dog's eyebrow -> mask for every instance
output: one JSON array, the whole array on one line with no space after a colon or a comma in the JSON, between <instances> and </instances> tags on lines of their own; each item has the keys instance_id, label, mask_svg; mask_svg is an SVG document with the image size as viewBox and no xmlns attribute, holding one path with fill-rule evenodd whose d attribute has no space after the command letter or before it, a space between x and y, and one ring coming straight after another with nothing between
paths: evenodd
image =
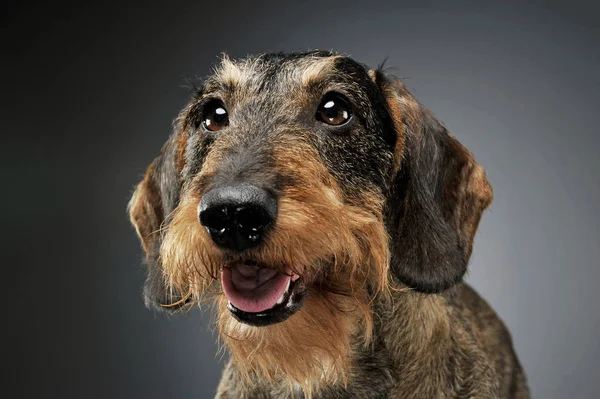
<instances>
[{"instance_id":1,"label":"dog's eyebrow","mask_svg":"<svg viewBox=\"0 0 600 399\"><path fill-rule=\"evenodd\" d=\"M219 66L214 69L214 80L220 87L231 88L243 86L247 82L254 80L251 74L256 73L259 75L265 71L261 69L261 65L257 65L255 60L248 60L244 61L240 64L231 60L227 55L223 55ZM341 56L337 55L328 57L309 57L289 63L285 66L293 71L290 77L298 82L304 87L308 87L316 83L320 80L328 73L333 72L335 63Z\"/></svg>"},{"instance_id":2,"label":"dog's eyebrow","mask_svg":"<svg viewBox=\"0 0 600 399\"><path fill-rule=\"evenodd\" d=\"M341 56L330 56L332 57L320 58L315 57L308 60L305 67L301 69L301 75L300 79L303 86L306 87L311 85L315 83L324 76L327 72L331 72L336 61Z\"/></svg>"},{"instance_id":3,"label":"dog's eyebrow","mask_svg":"<svg viewBox=\"0 0 600 399\"><path fill-rule=\"evenodd\" d=\"M236 64L230 60L228 56L223 55L220 66L215 70L215 75L218 76L220 81L227 87L232 87L237 86L248 77L246 72Z\"/></svg>"}]
</instances>

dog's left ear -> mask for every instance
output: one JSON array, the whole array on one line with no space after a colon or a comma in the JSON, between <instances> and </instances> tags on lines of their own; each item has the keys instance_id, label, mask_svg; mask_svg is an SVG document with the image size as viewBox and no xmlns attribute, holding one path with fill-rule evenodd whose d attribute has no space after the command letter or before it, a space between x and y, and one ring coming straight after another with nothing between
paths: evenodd
<instances>
[{"instance_id":1,"label":"dog's left ear","mask_svg":"<svg viewBox=\"0 0 600 399\"><path fill-rule=\"evenodd\" d=\"M161 228L177 204L179 199L180 179L177 171L175 159L176 144L173 135L162 149L161 153L150 165L147 169L143 179L136 188L129 203L128 209L131 222L135 228L141 242L146 255L145 260L147 267L147 274L143 294L146 307L157 309L165 309L165 305L175 302L180 298L173 296L168 290L163 277L159 254L163 234Z\"/></svg>"},{"instance_id":2,"label":"dog's left ear","mask_svg":"<svg viewBox=\"0 0 600 399\"><path fill-rule=\"evenodd\" d=\"M447 132L446 128L426 109L422 107L400 82L389 78L379 71L371 71L371 76L382 91L396 136L395 157L387 203L387 227L391 240L391 270L401 282L419 291L430 293L444 291L463 279L472 250L474 237L483 211L492 201L492 191L482 167L474 161L472 154Z\"/></svg>"}]
</instances>

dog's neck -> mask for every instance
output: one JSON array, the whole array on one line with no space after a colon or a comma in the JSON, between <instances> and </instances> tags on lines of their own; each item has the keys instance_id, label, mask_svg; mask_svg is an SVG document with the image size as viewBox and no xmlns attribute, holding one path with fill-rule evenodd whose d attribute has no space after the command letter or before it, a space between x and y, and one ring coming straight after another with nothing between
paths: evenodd
<instances>
[{"instance_id":1,"label":"dog's neck","mask_svg":"<svg viewBox=\"0 0 600 399\"><path fill-rule=\"evenodd\" d=\"M453 294L453 289L441 294L425 294L413 291L400 290L398 293L392 294L393 298L390 304L380 302L376 305L381 308L375 310L379 317L376 322L374 335L383 341L386 348L390 353L390 357L394 359L401 359L409 357L420 356L436 347L444 347L451 337L450 324L447 301Z\"/></svg>"},{"instance_id":2,"label":"dog's neck","mask_svg":"<svg viewBox=\"0 0 600 399\"><path fill-rule=\"evenodd\" d=\"M372 398L387 397L392 389L400 384L406 392L416 392L423 384L437 386L434 382L444 377L443 370L447 370L452 348L451 342L453 338L451 328L448 302L454 294L454 288L441 294L425 294L408 290L400 290L393 292L391 301L377 301L374 305L374 311L377 316L374 320L374 330L371 342L366 347L361 336L355 338L351 358L351 368L346 379L347 384L339 383L335 386L323 386L322 397L345 397L348 392L350 397ZM431 366L425 374L419 366L423 361ZM356 396L358 387L372 387L369 391L361 392ZM393 370L398 372L395 377L388 371Z\"/></svg>"}]
</instances>

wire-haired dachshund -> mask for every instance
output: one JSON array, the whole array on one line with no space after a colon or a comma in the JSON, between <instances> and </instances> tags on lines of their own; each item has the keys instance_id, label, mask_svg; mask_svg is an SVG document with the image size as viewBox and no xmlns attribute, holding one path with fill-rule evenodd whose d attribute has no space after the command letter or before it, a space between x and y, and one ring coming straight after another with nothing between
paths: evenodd
<instances>
[{"instance_id":1,"label":"wire-haired dachshund","mask_svg":"<svg viewBox=\"0 0 600 399\"><path fill-rule=\"evenodd\" d=\"M205 79L174 123L174 131L136 189L129 205L130 216L145 249L148 274L143 293L147 306L169 310L188 308L190 304L209 303L215 304L219 336L231 355L215 396L222 398L529 398L526 381L505 326L483 298L462 281L472 250L474 238L483 211L492 203L492 190L484 171L469 152L397 80L378 69L370 69L346 56L320 51L266 54L235 61L224 57L212 76Z\"/></svg>"}]
</instances>

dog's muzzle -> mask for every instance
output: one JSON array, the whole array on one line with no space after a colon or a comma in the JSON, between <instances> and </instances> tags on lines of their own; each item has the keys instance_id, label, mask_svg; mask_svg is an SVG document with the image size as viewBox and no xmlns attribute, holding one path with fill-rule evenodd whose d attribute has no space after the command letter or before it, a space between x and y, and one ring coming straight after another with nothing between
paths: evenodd
<instances>
[{"instance_id":1,"label":"dog's muzzle","mask_svg":"<svg viewBox=\"0 0 600 399\"><path fill-rule=\"evenodd\" d=\"M256 326L264 326L284 321L301 307L306 293L301 277L288 268L284 270L258 264L251 259L225 265L221 273L221 281L224 295L228 298L228 308L235 318L244 323ZM223 249L239 253L259 245L264 239L265 234L275 221L277 214L277 199L266 190L250 185L229 186L212 189L203 196L198 207L198 216L201 224L205 227L214 243Z\"/></svg>"}]
</instances>

